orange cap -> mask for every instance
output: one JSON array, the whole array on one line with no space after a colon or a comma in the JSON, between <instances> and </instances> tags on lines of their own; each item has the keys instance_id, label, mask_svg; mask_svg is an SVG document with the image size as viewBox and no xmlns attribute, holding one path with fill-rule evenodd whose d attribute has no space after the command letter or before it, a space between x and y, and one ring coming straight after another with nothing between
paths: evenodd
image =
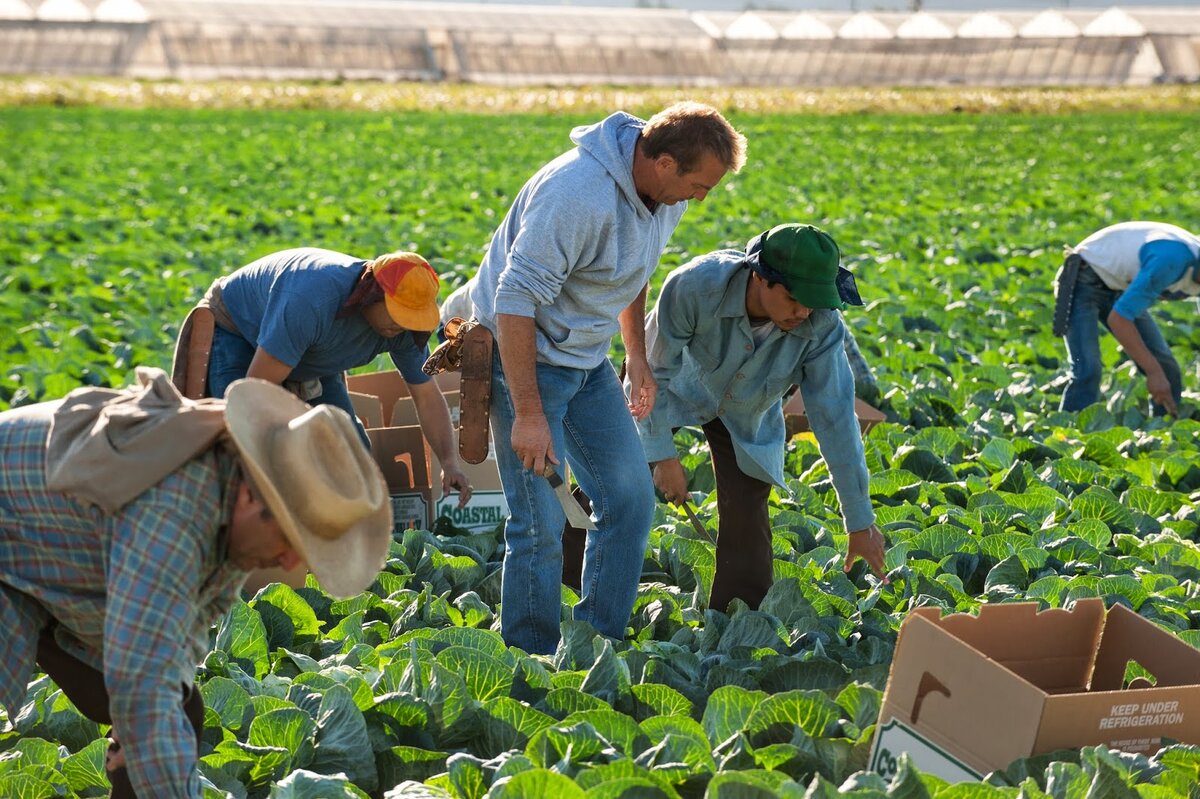
<instances>
[{"instance_id":1,"label":"orange cap","mask_svg":"<svg viewBox=\"0 0 1200 799\"><path fill-rule=\"evenodd\" d=\"M386 307L390 317L398 324L409 330L420 331L433 331L439 323L439 312L437 301L439 290L439 278L427 261L415 252L396 252L380 256L372 262L371 269L377 283L383 291Z\"/></svg>"}]
</instances>

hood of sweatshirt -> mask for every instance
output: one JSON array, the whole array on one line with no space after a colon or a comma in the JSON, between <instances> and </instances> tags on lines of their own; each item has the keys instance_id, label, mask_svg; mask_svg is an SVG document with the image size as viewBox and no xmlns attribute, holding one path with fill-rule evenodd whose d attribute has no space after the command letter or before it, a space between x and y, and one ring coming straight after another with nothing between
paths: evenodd
<instances>
[{"instance_id":1,"label":"hood of sweatshirt","mask_svg":"<svg viewBox=\"0 0 1200 799\"><path fill-rule=\"evenodd\" d=\"M634 150L646 121L624 112L616 112L598 123L574 128L570 135L571 140L583 151L599 162L612 177L625 198L641 217L647 217L652 214L639 197L632 174Z\"/></svg>"}]
</instances>

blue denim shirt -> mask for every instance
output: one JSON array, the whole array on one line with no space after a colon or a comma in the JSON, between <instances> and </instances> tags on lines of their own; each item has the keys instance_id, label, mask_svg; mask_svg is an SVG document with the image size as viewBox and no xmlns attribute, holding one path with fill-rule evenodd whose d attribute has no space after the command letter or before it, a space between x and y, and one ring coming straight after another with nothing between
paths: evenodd
<instances>
[{"instance_id":1,"label":"blue denim shirt","mask_svg":"<svg viewBox=\"0 0 1200 799\"><path fill-rule=\"evenodd\" d=\"M676 457L672 428L702 424L719 417L730 432L739 468L749 476L784 487L783 458L786 438L781 399L792 384L800 386L809 420L838 495L848 531L862 529L874 522L861 436L854 410L854 382L844 349L845 330L837 310L814 310L808 319L789 332L776 327L762 344L755 346L744 301L750 272L740 267L744 253L727 249L702 256L670 274L646 323L648 358L660 388L654 409L638 428L648 462Z\"/></svg>"}]
</instances>

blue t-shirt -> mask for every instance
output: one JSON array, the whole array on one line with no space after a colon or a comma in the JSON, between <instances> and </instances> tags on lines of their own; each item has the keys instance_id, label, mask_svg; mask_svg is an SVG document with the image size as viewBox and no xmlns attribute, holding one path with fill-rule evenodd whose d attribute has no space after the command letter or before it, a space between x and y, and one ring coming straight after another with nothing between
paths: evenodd
<instances>
[{"instance_id":1,"label":"blue t-shirt","mask_svg":"<svg viewBox=\"0 0 1200 799\"><path fill-rule=\"evenodd\" d=\"M1187 245L1179 241L1165 240L1154 240L1143 245L1139 251L1140 266L1137 275L1113 305L1113 310L1124 318L1132 321L1145 312L1161 297L1176 298L1167 293L1167 288L1180 280L1190 268L1196 268L1196 261Z\"/></svg>"},{"instance_id":2,"label":"blue t-shirt","mask_svg":"<svg viewBox=\"0 0 1200 799\"><path fill-rule=\"evenodd\" d=\"M366 262L353 256L316 248L301 248L272 253L239 269L222 281L222 298L242 337L294 369L287 379L301 381L328 377L368 363L381 353L386 351L407 383L420 384L431 379L420 370L428 354L426 346L418 347L411 331L389 339L379 335L359 312L337 320L336 315L352 291Z\"/></svg>"}]
</instances>

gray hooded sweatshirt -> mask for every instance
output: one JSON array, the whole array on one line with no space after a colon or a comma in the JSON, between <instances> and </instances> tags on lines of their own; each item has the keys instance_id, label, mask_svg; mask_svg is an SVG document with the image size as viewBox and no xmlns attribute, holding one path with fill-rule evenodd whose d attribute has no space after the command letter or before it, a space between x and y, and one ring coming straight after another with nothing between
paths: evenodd
<instances>
[{"instance_id":1,"label":"gray hooded sweatshirt","mask_svg":"<svg viewBox=\"0 0 1200 799\"><path fill-rule=\"evenodd\" d=\"M597 124L575 128L570 137L578 146L548 163L525 184L493 237L470 293L477 319L495 333L497 313L535 318L537 358L540 363L592 370L606 359L614 335L619 331L618 314L638 297L688 204L660 205L652 213L637 195L632 174L633 155L644 121L620 111Z\"/></svg>"}]
</instances>

